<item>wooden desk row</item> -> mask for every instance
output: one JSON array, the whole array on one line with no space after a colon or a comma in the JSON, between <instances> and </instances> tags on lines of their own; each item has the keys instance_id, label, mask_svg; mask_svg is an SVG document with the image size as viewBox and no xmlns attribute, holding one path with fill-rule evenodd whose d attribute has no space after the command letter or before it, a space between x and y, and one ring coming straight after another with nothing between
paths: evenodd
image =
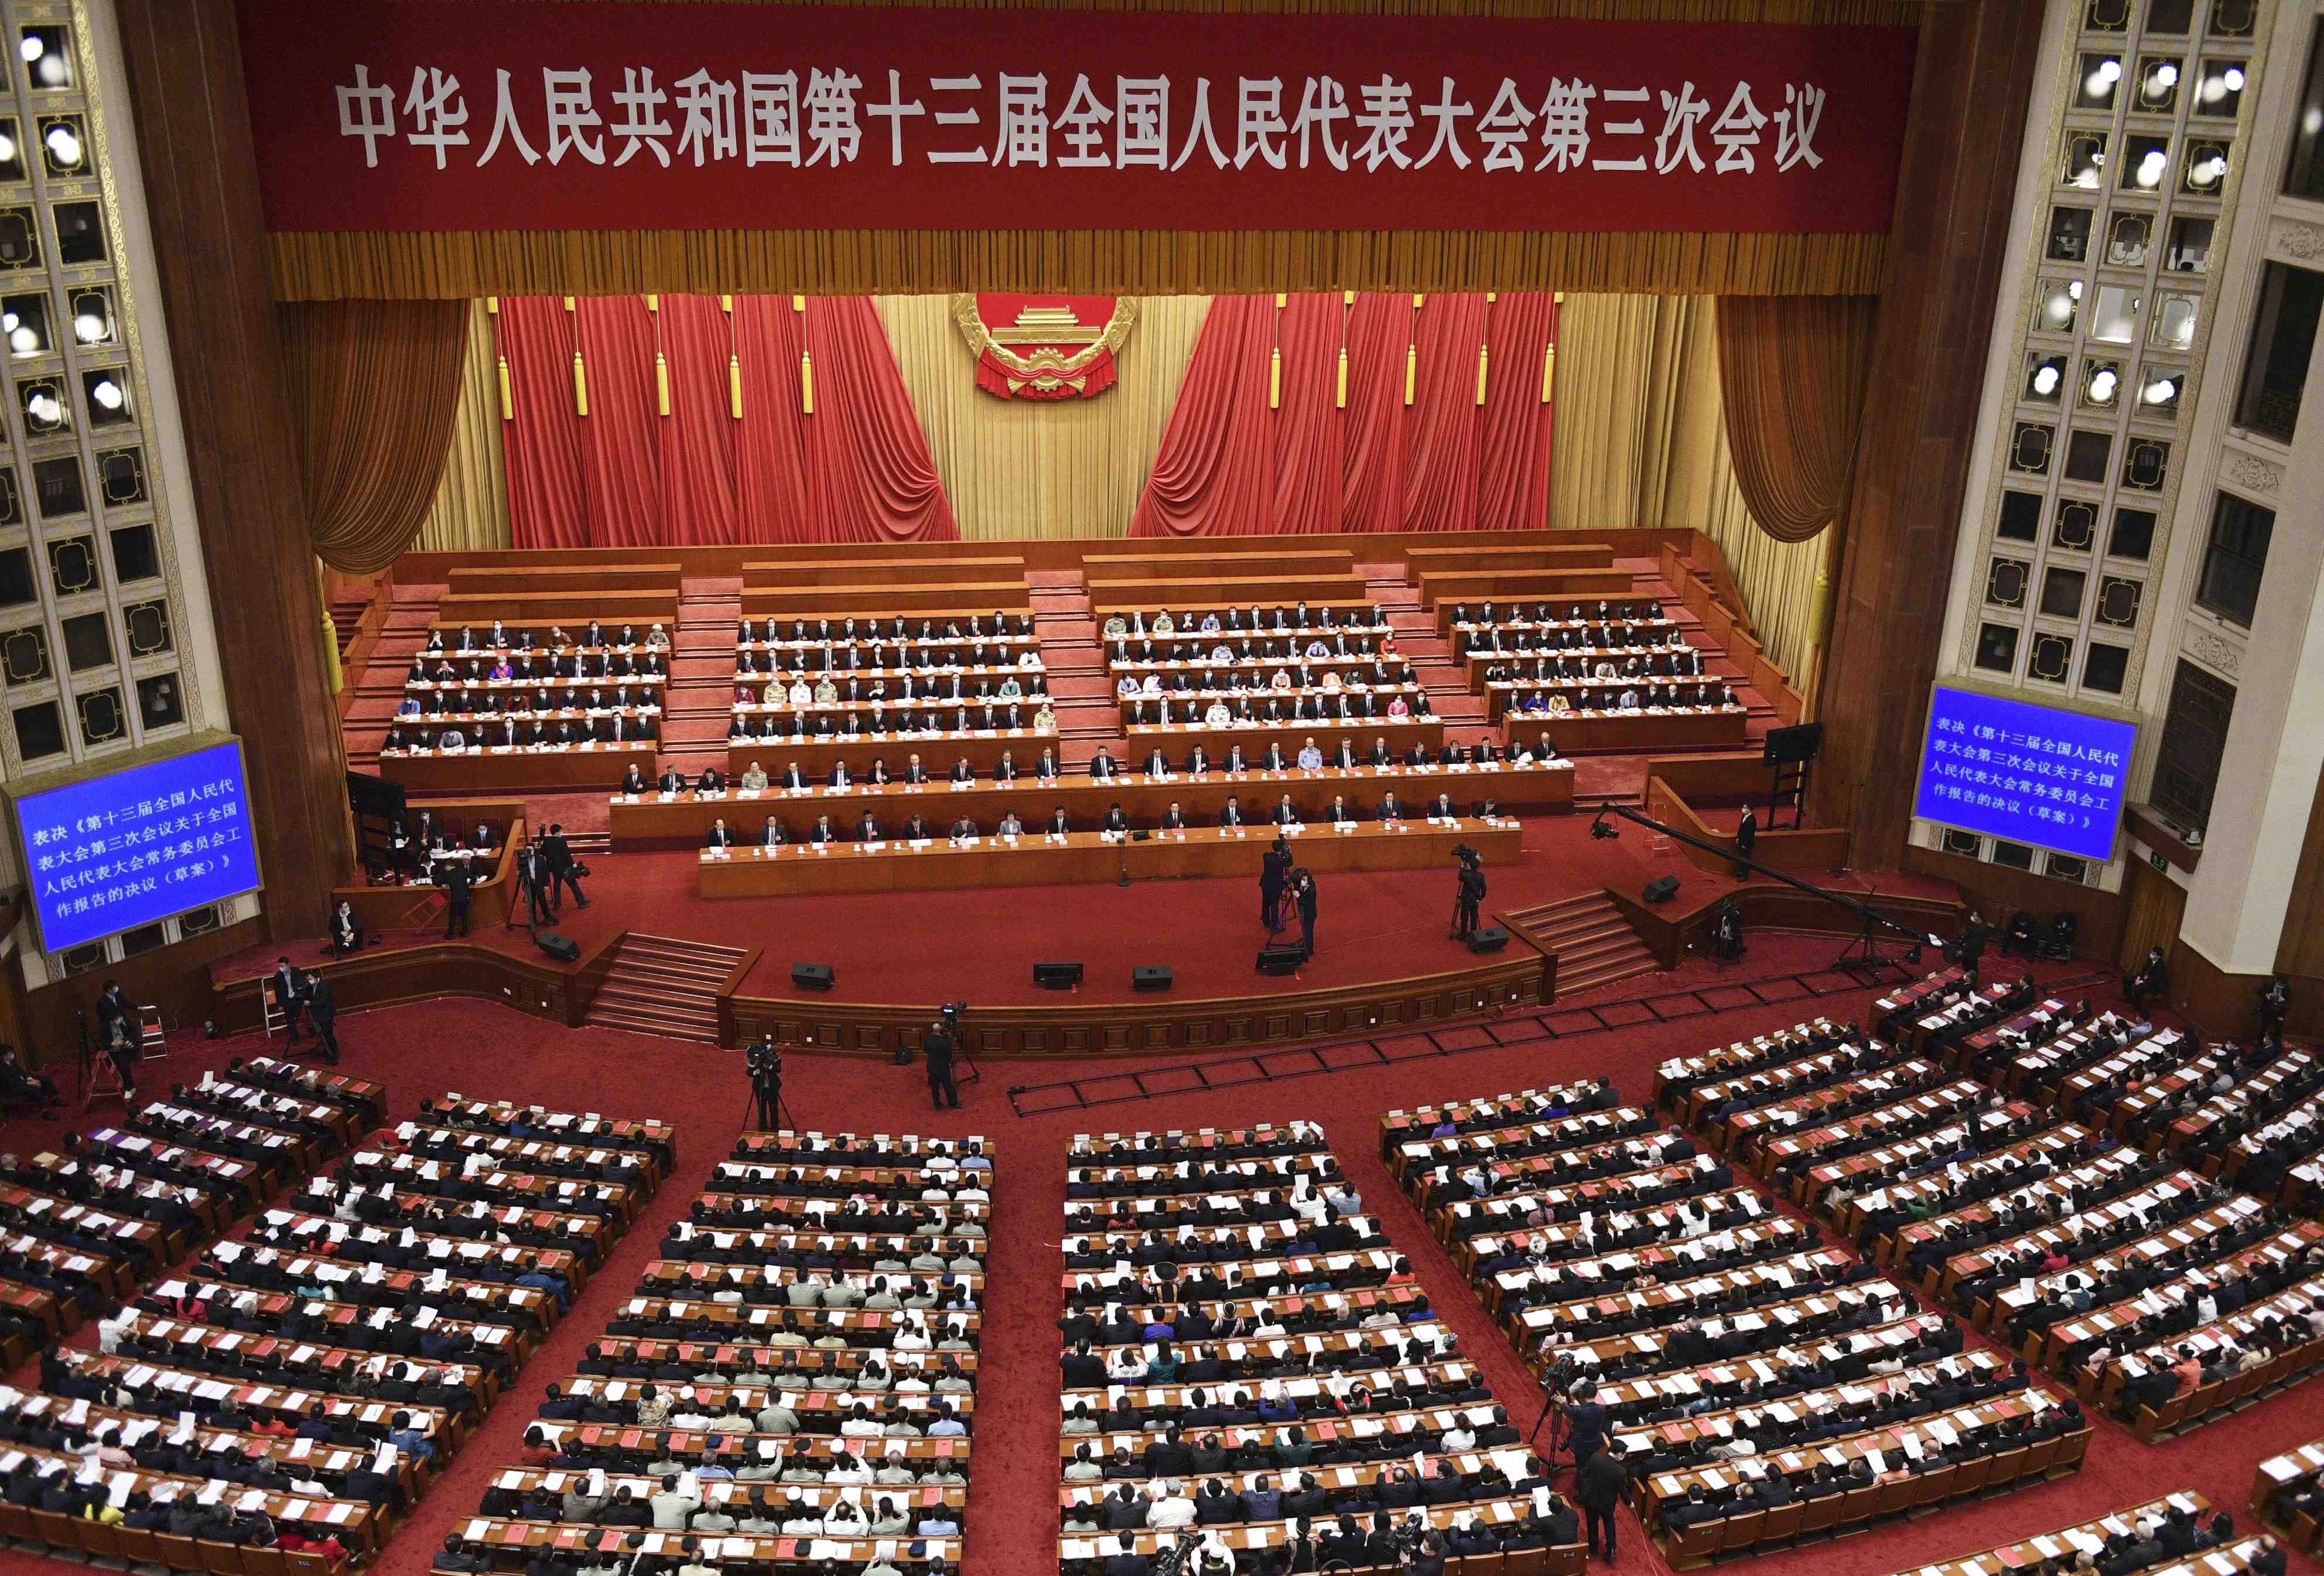
<instances>
[{"instance_id":1,"label":"wooden desk row","mask_svg":"<svg viewBox=\"0 0 2324 1576\"><path fill-rule=\"evenodd\" d=\"M1738 705L1721 707L1649 712L1574 711L1503 718L1500 735L1510 749L1529 746L1545 734L1562 753L1634 753L1656 750L1703 749L1740 744L1747 737L1748 709Z\"/></svg>"},{"instance_id":2,"label":"wooden desk row","mask_svg":"<svg viewBox=\"0 0 2324 1576\"><path fill-rule=\"evenodd\" d=\"M892 843L792 844L773 857L753 857L760 850L737 850L724 856L702 855L697 880L697 895L713 899L792 896L841 892L926 890L1111 881L1126 871L1134 878L1256 875L1274 830L1261 825L1226 834L1212 827L1130 842L1095 833L1071 833L1056 838L1029 832L1013 846L991 835L957 850L942 839L919 846ZM1296 859L1320 873L1360 870L1449 868L1453 845L1466 842L1495 864L1518 858L1522 834L1514 820L1489 825L1466 819L1441 826L1420 823L1360 825L1343 834L1315 825L1293 838Z\"/></svg>"},{"instance_id":3,"label":"wooden desk row","mask_svg":"<svg viewBox=\"0 0 2324 1576\"><path fill-rule=\"evenodd\" d=\"M2257 1470L2248 1504L2261 1523L2276 1529L2292 1546L2304 1552L2314 1552L2324 1540L2324 1533L2319 1533L2319 1516L2313 1511L2283 1516L2274 1504L2277 1494L2296 1485L2313 1485L2324 1470L2324 1440L2315 1440L2263 1461Z\"/></svg>"},{"instance_id":4,"label":"wooden desk row","mask_svg":"<svg viewBox=\"0 0 2324 1576\"><path fill-rule=\"evenodd\" d=\"M919 785L854 783L846 788L732 790L724 797L640 796L610 799L608 822L615 851L701 846L715 822L723 817L742 843L759 843L766 816L777 816L795 843L825 813L835 829L846 834L867 809L885 826L896 825L916 810L939 832L964 814L988 833L1010 809L1035 829L1058 804L1081 825L1091 825L1117 803L1138 828L1152 828L1174 802L1195 826L1213 825L1230 797L1240 799L1247 819L1262 825L1278 797L1287 791L1302 812L1323 820L1333 795L1342 797L1360 819L1373 820L1382 796L1393 790L1416 814L1439 793L1449 793L1465 815L1489 797L1508 813L1565 812L1572 808L1574 770L1569 761L1543 764L1325 769L1316 771L1177 774L1159 779L1131 771L1113 779L1093 780L1084 773L1047 781L1027 774L1008 784L983 776L968 787L940 780ZM765 751L751 757L773 775L788 770L789 755Z\"/></svg>"},{"instance_id":5,"label":"wooden desk row","mask_svg":"<svg viewBox=\"0 0 2324 1576\"><path fill-rule=\"evenodd\" d=\"M606 788L617 784L632 765L649 779L655 774L656 745L648 742L613 746L593 743L507 750L465 750L448 754L431 751L380 751L380 775L411 792L429 794L549 792L588 788Z\"/></svg>"},{"instance_id":6,"label":"wooden desk row","mask_svg":"<svg viewBox=\"0 0 2324 1576\"><path fill-rule=\"evenodd\" d=\"M2200 1492L2186 1488L2146 1500L2052 1533L2036 1535L1975 1553L1897 1571L1895 1576L2005 1576L2005 1572L2052 1561L2070 1562L2078 1552L2098 1556L2108 1537L2131 1533L2139 1522L2159 1517L2174 1509L2199 1519L2209 1517L2212 1506ZM2248 1561L2235 1559L2233 1544L2220 1554L2230 1562L2227 1571L2205 1562L2185 1562L2169 1568L2173 1572L2190 1572L2207 1567L2213 1576L2233 1576Z\"/></svg>"}]
</instances>

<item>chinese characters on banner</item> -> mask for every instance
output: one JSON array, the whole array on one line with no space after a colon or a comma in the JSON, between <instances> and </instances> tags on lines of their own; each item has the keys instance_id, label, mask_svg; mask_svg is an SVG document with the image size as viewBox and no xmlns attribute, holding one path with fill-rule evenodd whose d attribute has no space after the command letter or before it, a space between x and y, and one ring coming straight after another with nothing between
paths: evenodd
<instances>
[{"instance_id":1,"label":"chinese characters on banner","mask_svg":"<svg viewBox=\"0 0 2324 1576\"><path fill-rule=\"evenodd\" d=\"M1950 825L2103 861L2111 857L2115 829L2119 822L2136 729L2129 723L1940 687L1933 700L1914 814Z\"/></svg>"},{"instance_id":2,"label":"chinese characters on banner","mask_svg":"<svg viewBox=\"0 0 2324 1576\"><path fill-rule=\"evenodd\" d=\"M259 886L239 746L227 743L16 799L20 843L44 947L52 953L249 890Z\"/></svg>"},{"instance_id":3,"label":"chinese characters on banner","mask_svg":"<svg viewBox=\"0 0 2324 1576\"><path fill-rule=\"evenodd\" d=\"M241 29L269 223L277 229L741 228L1436 228L1849 232L1887 228L1912 66L1914 34L1904 28L1064 12L601 4L546 7L523 0L241 1Z\"/></svg>"}]
</instances>

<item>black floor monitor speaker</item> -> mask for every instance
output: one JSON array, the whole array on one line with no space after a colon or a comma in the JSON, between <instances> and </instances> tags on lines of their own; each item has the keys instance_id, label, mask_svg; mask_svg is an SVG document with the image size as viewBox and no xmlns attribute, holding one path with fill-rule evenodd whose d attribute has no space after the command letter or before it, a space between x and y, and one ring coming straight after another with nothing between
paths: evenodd
<instances>
[{"instance_id":1,"label":"black floor monitor speaker","mask_svg":"<svg viewBox=\"0 0 2324 1576\"><path fill-rule=\"evenodd\" d=\"M1656 879L1646 885L1642 893L1643 900L1649 904L1658 904L1667 901L1678 893L1681 883L1676 876L1665 875Z\"/></svg>"},{"instance_id":2,"label":"black floor monitor speaker","mask_svg":"<svg viewBox=\"0 0 2324 1576\"><path fill-rule=\"evenodd\" d=\"M1173 971L1167 965L1134 965L1132 971L1133 990L1139 991L1167 991L1173 988Z\"/></svg>"},{"instance_id":3,"label":"black floor monitor speaker","mask_svg":"<svg viewBox=\"0 0 2324 1576\"><path fill-rule=\"evenodd\" d=\"M1048 962L1033 964L1033 982L1040 988L1056 991L1077 988L1084 977L1084 964L1078 962L1068 963Z\"/></svg>"},{"instance_id":4,"label":"black floor monitor speaker","mask_svg":"<svg viewBox=\"0 0 2324 1576\"><path fill-rule=\"evenodd\" d=\"M1508 943L1508 935L1505 928L1498 926L1480 926L1471 933L1467 941L1469 950L1473 954L1482 954L1499 952L1506 948Z\"/></svg>"},{"instance_id":5,"label":"black floor monitor speaker","mask_svg":"<svg viewBox=\"0 0 2324 1576\"><path fill-rule=\"evenodd\" d=\"M825 963L796 963L791 967L791 980L796 988L826 992L833 989L835 982L835 966Z\"/></svg>"},{"instance_id":6,"label":"black floor monitor speaker","mask_svg":"<svg viewBox=\"0 0 2324 1576\"><path fill-rule=\"evenodd\" d=\"M569 963L578 961L580 950L577 944L572 938L553 931L542 931L536 934L536 942L540 950L558 962Z\"/></svg>"},{"instance_id":7,"label":"black floor monitor speaker","mask_svg":"<svg viewBox=\"0 0 2324 1576\"><path fill-rule=\"evenodd\" d=\"M1269 946L1260 951L1257 957L1256 965L1258 972L1263 974L1281 976L1296 973L1302 965L1304 959L1300 949L1296 946Z\"/></svg>"}]
</instances>

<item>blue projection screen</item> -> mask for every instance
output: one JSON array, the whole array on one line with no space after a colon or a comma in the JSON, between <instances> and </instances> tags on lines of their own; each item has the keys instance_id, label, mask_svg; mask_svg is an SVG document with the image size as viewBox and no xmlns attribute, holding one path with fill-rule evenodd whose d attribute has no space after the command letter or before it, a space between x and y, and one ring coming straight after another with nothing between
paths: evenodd
<instances>
[{"instance_id":1,"label":"blue projection screen","mask_svg":"<svg viewBox=\"0 0 2324 1576\"><path fill-rule=\"evenodd\" d=\"M1940 685L1933 691L1914 814L1943 825L2102 862L2111 859L2136 735L2135 725L2070 710L2005 699Z\"/></svg>"},{"instance_id":2,"label":"blue projection screen","mask_svg":"<svg viewBox=\"0 0 2324 1576\"><path fill-rule=\"evenodd\" d=\"M11 797L15 827L42 945L53 954L260 887L239 742L230 740L162 759L144 761L100 777Z\"/></svg>"}]
</instances>

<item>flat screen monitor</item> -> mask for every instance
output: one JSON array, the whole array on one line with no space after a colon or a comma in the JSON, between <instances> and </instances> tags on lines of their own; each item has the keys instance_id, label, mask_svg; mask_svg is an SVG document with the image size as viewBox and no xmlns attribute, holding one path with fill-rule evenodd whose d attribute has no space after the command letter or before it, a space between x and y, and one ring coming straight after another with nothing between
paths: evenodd
<instances>
[{"instance_id":1,"label":"flat screen monitor","mask_svg":"<svg viewBox=\"0 0 2324 1576\"><path fill-rule=\"evenodd\" d=\"M260 888L260 880L240 742L216 733L181 751L143 757L116 769L42 786L37 779L8 794L14 827L42 947L54 954Z\"/></svg>"},{"instance_id":2,"label":"flat screen monitor","mask_svg":"<svg viewBox=\"0 0 2324 1576\"><path fill-rule=\"evenodd\" d=\"M2060 707L2009 699L1940 685L1932 692L1914 814L1938 824L2100 862L2112 858L2136 735L2135 724Z\"/></svg>"}]
</instances>

